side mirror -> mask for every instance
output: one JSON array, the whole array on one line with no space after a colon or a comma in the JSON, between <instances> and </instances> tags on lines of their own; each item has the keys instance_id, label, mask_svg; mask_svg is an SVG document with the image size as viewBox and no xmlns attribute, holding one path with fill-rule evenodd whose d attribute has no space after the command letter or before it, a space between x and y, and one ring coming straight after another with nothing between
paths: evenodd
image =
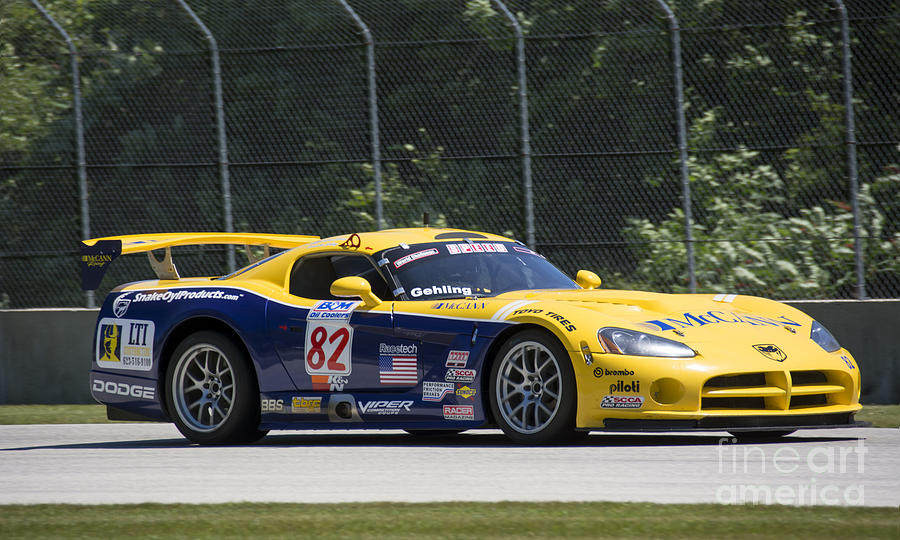
<instances>
[{"instance_id":1,"label":"side mirror","mask_svg":"<svg viewBox=\"0 0 900 540\"><path fill-rule=\"evenodd\" d=\"M601 285L601 278L594 272L587 270L578 270L575 282L584 289L591 290L599 288Z\"/></svg>"},{"instance_id":2,"label":"side mirror","mask_svg":"<svg viewBox=\"0 0 900 540\"><path fill-rule=\"evenodd\" d=\"M330 287L330 291L332 295L340 297L357 297L361 298L367 307L375 307L383 302L375 295L372 292L370 283L364 278L356 276L348 276L335 280Z\"/></svg>"}]
</instances>

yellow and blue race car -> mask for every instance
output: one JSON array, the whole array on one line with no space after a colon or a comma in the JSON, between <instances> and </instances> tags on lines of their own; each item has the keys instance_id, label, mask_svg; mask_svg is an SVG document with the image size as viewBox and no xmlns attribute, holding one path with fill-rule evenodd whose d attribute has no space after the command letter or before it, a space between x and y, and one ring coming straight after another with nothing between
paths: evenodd
<instances>
[{"instance_id":1,"label":"yellow and blue race car","mask_svg":"<svg viewBox=\"0 0 900 540\"><path fill-rule=\"evenodd\" d=\"M737 435L780 436L798 429L852 426L859 408L860 378L855 360L821 324L788 305L766 299L728 294L669 294L601 289L598 275L582 269L573 280L521 242L488 233L427 227L354 233L330 238L259 234L191 233L118 236L84 241L80 255L85 289L96 289L110 263L121 254L147 252L158 279L120 285L107 296L97 319L90 381L93 397L107 407L111 419L151 419L174 422L187 439L204 445L255 441L273 429L393 428L420 435L498 426L512 441L534 444L563 441L590 431L728 431ZM222 277L182 278L172 260L171 247L202 244L245 245L252 264ZM255 261L249 245L265 252Z\"/></svg>"}]
</instances>

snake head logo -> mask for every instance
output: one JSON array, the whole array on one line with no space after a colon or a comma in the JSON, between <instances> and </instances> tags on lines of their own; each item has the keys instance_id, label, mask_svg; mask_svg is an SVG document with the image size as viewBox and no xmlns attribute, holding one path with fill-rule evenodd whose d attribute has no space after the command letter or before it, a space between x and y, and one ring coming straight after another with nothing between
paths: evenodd
<instances>
[{"instance_id":1,"label":"snake head logo","mask_svg":"<svg viewBox=\"0 0 900 540\"><path fill-rule=\"evenodd\" d=\"M122 317L126 313L131 301L130 299L124 297L120 297L115 300L113 308L114 315L117 317Z\"/></svg>"},{"instance_id":2,"label":"snake head logo","mask_svg":"<svg viewBox=\"0 0 900 540\"><path fill-rule=\"evenodd\" d=\"M780 348L773 344L760 344L752 346L766 358L779 362L783 362L788 356Z\"/></svg>"}]
</instances>

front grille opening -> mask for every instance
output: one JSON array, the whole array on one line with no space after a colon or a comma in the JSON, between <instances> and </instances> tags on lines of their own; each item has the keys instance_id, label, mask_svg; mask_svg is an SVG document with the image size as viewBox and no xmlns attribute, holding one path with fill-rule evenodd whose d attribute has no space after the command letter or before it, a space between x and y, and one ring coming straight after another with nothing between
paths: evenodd
<instances>
[{"instance_id":1,"label":"front grille opening","mask_svg":"<svg viewBox=\"0 0 900 540\"><path fill-rule=\"evenodd\" d=\"M827 405L827 396L824 394L812 394L814 395L794 396L791 397L790 409L798 408L821 406Z\"/></svg>"},{"instance_id":2,"label":"front grille opening","mask_svg":"<svg viewBox=\"0 0 900 540\"><path fill-rule=\"evenodd\" d=\"M705 387L725 388L740 387L765 386L766 382L765 374L760 372L758 373L752 373L733 375L727 375L715 377L706 382ZM716 399L724 399L722 398L713 398Z\"/></svg>"},{"instance_id":3,"label":"front grille opening","mask_svg":"<svg viewBox=\"0 0 900 540\"><path fill-rule=\"evenodd\" d=\"M701 407L704 409L765 409L765 399L762 397L704 397L701 401Z\"/></svg>"},{"instance_id":4,"label":"front grille opening","mask_svg":"<svg viewBox=\"0 0 900 540\"><path fill-rule=\"evenodd\" d=\"M809 385L825 383L827 382L827 378L826 374L820 371L791 371L792 385Z\"/></svg>"}]
</instances>

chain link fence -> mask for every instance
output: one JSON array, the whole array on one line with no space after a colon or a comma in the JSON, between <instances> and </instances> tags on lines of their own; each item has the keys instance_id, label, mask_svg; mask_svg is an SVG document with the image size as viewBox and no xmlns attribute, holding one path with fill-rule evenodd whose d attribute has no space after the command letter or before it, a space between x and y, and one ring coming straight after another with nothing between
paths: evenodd
<instances>
[{"instance_id":1,"label":"chain link fence","mask_svg":"<svg viewBox=\"0 0 900 540\"><path fill-rule=\"evenodd\" d=\"M640 0L609 2L530 0L398 0L262 0L255 2L196 0L9 0L0 9L0 307L82 306L94 302L81 291L76 249L81 238L154 232L237 231L328 235L390 227L419 226L426 211L434 225L479 229L515 236L536 248L569 273L585 267L599 272L606 286L675 292L736 292L782 299L900 297L900 2L879 0L730 2L723 0ZM183 273L224 273L235 264L234 253L212 247L175 250ZM126 257L112 269L103 286L149 277L146 260Z\"/></svg>"}]
</instances>

